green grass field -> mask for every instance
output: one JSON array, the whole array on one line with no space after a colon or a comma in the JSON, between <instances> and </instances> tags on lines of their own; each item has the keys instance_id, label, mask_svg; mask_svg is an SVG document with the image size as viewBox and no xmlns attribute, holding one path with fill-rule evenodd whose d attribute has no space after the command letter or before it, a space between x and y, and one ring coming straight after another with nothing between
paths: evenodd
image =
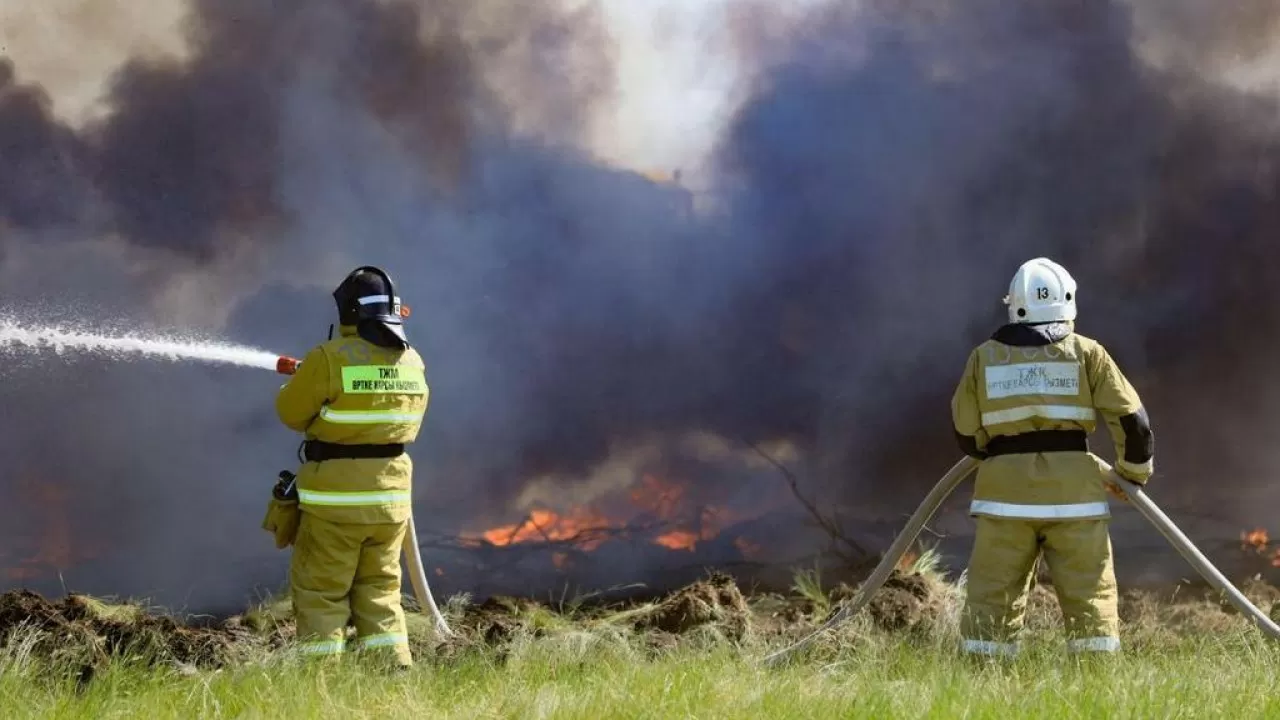
<instances>
[{"instance_id":1,"label":"green grass field","mask_svg":"<svg viewBox=\"0 0 1280 720\"><path fill-rule=\"evenodd\" d=\"M1150 595L1129 594L1123 604L1125 653L1112 657L1071 657L1062 650L1056 604L1048 590L1037 588L1028 616L1028 639L1019 658L978 663L955 652L955 621L961 590L927 574L929 593L905 616L890 604L871 608L786 668L766 669L758 663L764 654L806 634L832 606L831 596L810 582L798 582L796 596L751 598L745 626L729 602L686 603L681 613L699 615L698 621L662 629L642 619L663 611L662 603L624 609L552 609L532 603L468 605L463 597L450 603L449 616L461 639L438 647L421 615L413 623L418 666L398 675L355 656L332 662L303 663L268 640L249 642L241 654L208 667L176 662L163 643L146 644L142 635L104 655L101 646L64 632L11 627L0 656L0 718L731 718L760 717L975 718L1280 718L1280 647L1213 599L1162 601ZM255 638L287 638L289 622L280 602L240 619ZM138 611L94 605L93 612L132 622ZM1264 609L1275 601L1273 589L1253 589Z\"/></svg>"},{"instance_id":2,"label":"green grass field","mask_svg":"<svg viewBox=\"0 0 1280 720\"><path fill-rule=\"evenodd\" d=\"M0 714L7 718L367 718L551 718L935 717L998 718L1028 717L1171 718L1259 718L1280 716L1280 700L1276 697L1277 653L1251 637L1208 638L1099 663L1078 663L1041 648L1004 667L974 668L938 646L888 642L854 646L833 659L770 672L753 666L750 654L727 649L679 652L648 660L622 649L573 638L529 647L502 664L475 658L449 667L422 667L403 677L388 677L350 663L325 669L278 663L188 677L173 672L121 666L106 671L78 695L73 682L54 679L35 667L8 663L0 676Z\"/></svg>"}]
</instances>

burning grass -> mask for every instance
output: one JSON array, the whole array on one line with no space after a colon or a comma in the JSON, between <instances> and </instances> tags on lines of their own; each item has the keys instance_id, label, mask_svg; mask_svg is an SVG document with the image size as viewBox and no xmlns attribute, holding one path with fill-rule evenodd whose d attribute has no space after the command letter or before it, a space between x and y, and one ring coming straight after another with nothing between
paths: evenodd
<instances>
[{"instance_id":1,"label":"burning grass","mask_svg":"<svg viewBox=\"0 0 1280 720\"><path fill-rule=\"evenodd\" d=\"M423 616L412 613L410 631L420 666L406 676L389 676L353 657L334 664L304 664L286 651L293 631L286 600L273 601L224 622L194 628L130 605L114 606L76 595L55 603L25 592L0 596L0 716L266 717L271 716L483 717L862 716L886 717L1035 715L1040 716L1264 716L1273 709L1280 646L1270 644L1244 619L1210 595L1127 593L1122 600L1126 653L1118 659L1087 662L1062 656L1056 599L1046 586L1036 587L1027 613L1030 636L1024 656L1001 665L975 665L955 653L957 613L964 586L945 581L926 554L897 572L864 613L822 639L788 668L765 670L752 661L810 632L855 591L844 585L824 589L818 572L800 574L792 594L746 595L729 577L719 574L647 603L605 604L586 598L558 604L506 597L475 603L456 596L444 608L457 637L440 642ZM1280 590L1255 582L1245 589L1266 610L1280 603Z\"/></svg>"},{"instance_id":2,"label":"burning grass","mask_svg":"<svg viewBox=\"0 0 1280 720\"><path fill-rule=\"evenodd\" d=\"M463 532L459 538L463 547L554 547L591 552L611 538L637 539L668 550L694 552L701 543L717 538L727 527L758 516L762 510L746 513L717 505L695 502L686 497L688 487L645 473L634 486L604 498L600 504L572 505L565 508L534 507L519 521L476 532ZM738 536L732 539L739 552L746 558L760 549L750 538Z\"/></svg>"}]
</instances>

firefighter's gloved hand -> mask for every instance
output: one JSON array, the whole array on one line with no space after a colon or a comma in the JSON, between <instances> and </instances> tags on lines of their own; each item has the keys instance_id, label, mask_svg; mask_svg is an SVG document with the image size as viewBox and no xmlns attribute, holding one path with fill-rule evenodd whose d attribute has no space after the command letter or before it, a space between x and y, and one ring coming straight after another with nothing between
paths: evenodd
<instances>
[{"instance_id":1,"label":"firefighter's gloved hand","mask_svg":"<svg viewBox=\"0 0 1280 720\"><path fill-rule=\"evenodd\" d=\"M1114 470L1118 476L1140 486L1145 486L1150 478L1149 474L1140 474L1125 470L1118 466Z\"/></svg>"},{"instance_id":2,"label":"firefighter's gloved hand","mask_svg":"<svg viewBox=\"0 0 1280 720\"><path fill-rule=\"evenodd\" d=\"M1124 479L1144 487L1154 472L1154 458L1150 458L1145 463L1135 463L1118 460L1112 468L1116 475Z\"/></svg>"}]
</instances>

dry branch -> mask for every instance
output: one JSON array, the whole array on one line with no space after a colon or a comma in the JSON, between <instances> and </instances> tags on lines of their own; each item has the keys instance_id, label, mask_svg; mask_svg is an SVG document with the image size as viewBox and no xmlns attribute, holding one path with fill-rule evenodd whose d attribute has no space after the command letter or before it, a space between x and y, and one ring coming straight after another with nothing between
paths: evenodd
<instances>
[{"instance_id":1,"label":"dry branch","mask_svg":"<svg viewBox=\"0 0 1280 720\"><path fill-rule=\"evenodd\" d=\"M791 470L753 443L747 440L746 445L777 470L786 482L795 498L805 509L816 523L828 536L832 542L831 553L851 567L857 568L865 565L875 556L860 544L844 534L841 524L837 519L827 518L800 489L798 479ZM848 549L842 551L841 546Z\"/></svg>"}]
</instances>

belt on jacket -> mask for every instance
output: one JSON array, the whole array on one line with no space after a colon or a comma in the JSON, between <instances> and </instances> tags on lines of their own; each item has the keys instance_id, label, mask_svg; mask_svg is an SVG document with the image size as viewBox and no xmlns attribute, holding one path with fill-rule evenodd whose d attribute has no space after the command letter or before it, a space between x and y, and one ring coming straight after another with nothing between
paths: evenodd
<instances>
[{"instance_id":1,"label":"belt on jacket","mask_svg":"<svg viewBox=\"0 0 1280 720\"><path fill-rule=\"evenodd\" d=\"M1088 452L1088 433L1071 430L1043 430L1010 435L997 436L990 439L985 449L988 457L1013 454L1025 454L1045 452Z\"/></svg>"},{"instance_id":2,"label":"belt on jacket","mask_svg":"<svg viewBox=\"0 0 1280 720\"><path fill-rule=\"evenodd\" d=\"M406 452L404 443L388 444L342 444L332 443L316 440L307 440L303 446L303 457L308 462L319 462L342 459L360 459L393 458L398 457Z\"/></svg>"}]
</instances>

